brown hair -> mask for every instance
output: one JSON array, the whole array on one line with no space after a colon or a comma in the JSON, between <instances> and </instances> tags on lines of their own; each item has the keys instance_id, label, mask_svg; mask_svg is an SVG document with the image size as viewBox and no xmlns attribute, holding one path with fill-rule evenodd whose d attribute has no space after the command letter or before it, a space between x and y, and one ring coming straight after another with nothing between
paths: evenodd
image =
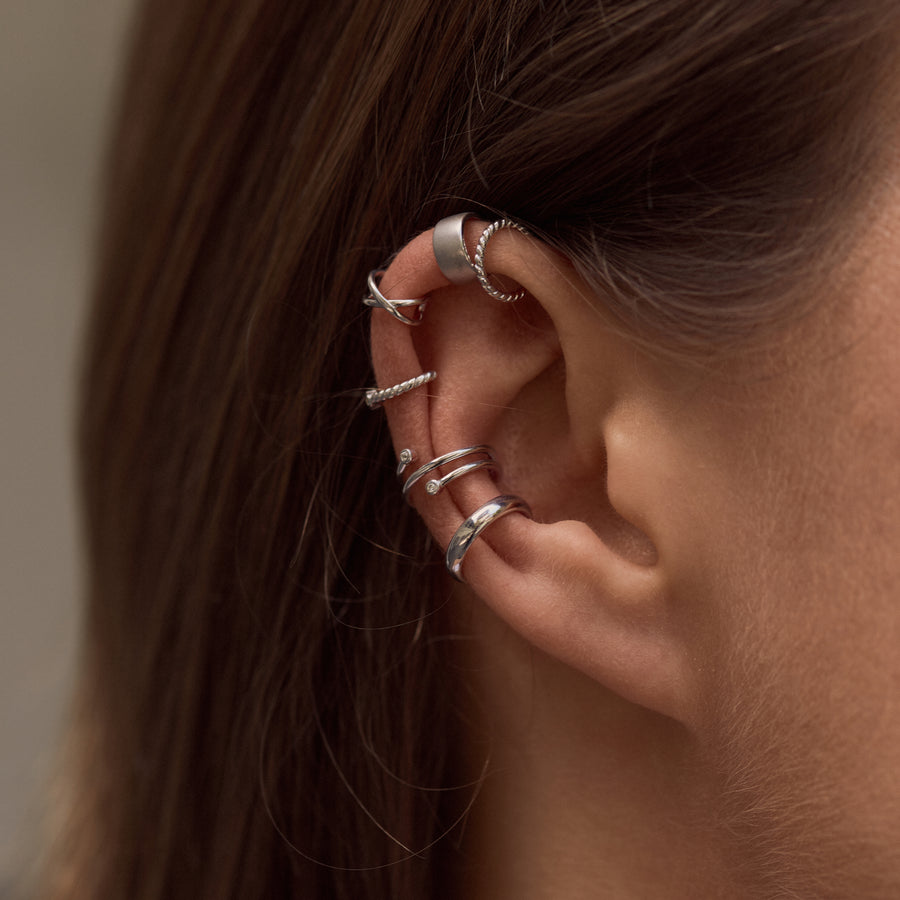
<instances>
[{"instance_id":1,"label":"brown hair","mask_svg":"<svg viewBox=\"0 0 900 900\"><path fill-rule=\"evenodd\" d=\"M465 209L503 212L527 224L574 260L615 322L656 345L694 350L731 344L784 317L789 294L812 278L847 234L882 142L870 99L885 74L899 10L894 0L605 0L483 0L467 4L409 0L148 2L137 26L110 163L106 213L84 373L80 438L89 574L83 673L70 774L72 797L48 896L78 898L421 897L449 892L457 853L453 825L471 794L457 746L470 706L453 668L435 552L398 495L382 417L362 410L358 388L371 382L361 299L367 271L440 216Z\"/></svg>"}]
</instances>

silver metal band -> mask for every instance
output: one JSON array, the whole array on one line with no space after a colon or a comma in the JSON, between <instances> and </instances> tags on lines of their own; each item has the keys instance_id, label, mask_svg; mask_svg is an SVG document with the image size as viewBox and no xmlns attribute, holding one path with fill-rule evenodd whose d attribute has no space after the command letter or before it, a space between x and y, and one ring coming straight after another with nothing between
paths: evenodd
<instances>
[{"instance_id":1,"label":"silver metal band","mask_svg":"<svg viewBox=\"0 0 900 900\"><path fill-rule=\"evenodd\" d=\"M483 459L465 464L455 469L443 477L436 479L429 479L425 484L425 490L428 495L433 496L438 494L445 486L459 478L478 470L483 469L487 469L495 472L499 470L495 459Z\"/></svg>"},{"instance_id":2,"label":"silver metal band","mask_svg":"<svg viewBox=\"0 0 900 900\"><path fill-rule=\"evenodd\" d=\"M453 577L462 582L461 568L466 553L473 543L489 525L506 515L517 511L531 518L532 514L529 506L522 498L512 495L502 495L496 497L473 512L459 527L447 547L445 558L446 565Z\"/></svg>"},{"instance_id":3,"label":"silver metal band","mask_svg":"<svg viewBox=\"0 0 900 900\"><path fill-rule=\"evenodd\" d=\"M504 218L496 221L487 226L482 233L479 239L472 264L476 277L484 291L494 298L504 302L515 302L522 299L526 295L526 291L521 290L513 294L500 291L492 285L485 271L484 260L487 243L496 232L505 229L513 229L527 236L529 232L522 226L512 220Z\"/></svg>"},{"instance_id":4,"label":"silver metal band","mask_svg":"<svg viewBox=\"0 0 900 900\"><path fill-rule=\"evenodd\" d=\"M385 389L370 389L365 391L365 403L371 409L376 408L386 401L394 398L417 388L436 379L437 375L436 371L430 371Z\"/></svg>"},{"instance_id":5,"label":"silver metal band","mask_svg":"<svg viewBox=\"0 0 900 900\"><path fill-rule=\"evenodd\" d=\"M434 459L414 471L407 479L402 490L403 497L408 499L409 492L413 486L423 478L438 469L442 466L476 454L480 455L484 458L459 467L442 478L429 480L425 487L428 494L433 495L439 493L444 486L454 480L477 469L489 467L496 470L496 461L493 450L487 445L476 445L446 453Z\"/></svg>"},{"instance_id":6,"label":"silver metal band","mask_svg":"<svg viewBox=\"0 0 900 900\"><path fill-rule=\"evenodd\" d=\"M475 280L476 274L465 244L464 224L467 219L476 215L470 211L453 215L440 220L433 228L433 252L439 268L448 280L455 284L463 284Z\"/></svg>"},{"instance_id":7,"label":"silver metal band","mask_svg":"<svg viewBox=\"0 0 900 900\"><path fill-rule=\"evenodd\" d=\"M427 303L426 299L387 299L380 289L380 280L386 270L380 269L370 271L367 280L370 294L361 301L366 306L383 309L400 321L407 325L414 326L421 324L423 314ZM398 310L412 307L417 318L412 318L403 314Z\"/></svg>"}]
</instances>

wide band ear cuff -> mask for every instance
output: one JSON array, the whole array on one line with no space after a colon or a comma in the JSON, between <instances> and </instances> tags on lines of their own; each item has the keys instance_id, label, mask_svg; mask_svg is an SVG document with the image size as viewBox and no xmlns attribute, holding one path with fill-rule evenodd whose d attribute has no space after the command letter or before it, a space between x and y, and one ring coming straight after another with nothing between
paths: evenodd
<instances>
[{"instance_id":1,"label":"wide band ear cuff","mask_svg":"<svg viewBox=\"0 0 900 900\"><path fill-rule=\"evenodd\" d=\"M530 506L521 498L514 495L500 495L477 509L461 524L449 542L445 556L446 567L456 580L464 582L461 572L462 565L465 555L473 543L490 524L511 513L518 512L532 518Z\"/></svg>"},{"instance_id":2,"label":"wide band ear cuff","mask_svg":"<svg viewBox=\"0 0 900 900\"><path fill-rule=\"evenodd\" d=\"M476 273L465 244L464 225L466 220L475 216L473 212L463 212L442 219L434 226L432 240L434 256L440 270L451 283L462 284L476 280Z\"/></svg>"}]
</instances>

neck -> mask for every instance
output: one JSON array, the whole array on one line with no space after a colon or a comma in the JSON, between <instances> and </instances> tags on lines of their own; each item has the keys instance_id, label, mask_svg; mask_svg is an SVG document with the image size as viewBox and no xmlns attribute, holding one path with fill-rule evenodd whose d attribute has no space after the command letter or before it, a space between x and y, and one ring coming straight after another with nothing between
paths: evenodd
<instances>
[{"instance_id":1,"label":"neck","mask_svg":"<svg viewBox=\"0 0 900 900\"><path fill-rule=\"evenodd\" d=\"M495 621L480 624L479 660L473 668L480 696L485 698L485 730L491 737L489 772L468 824L463 848L466 860L461 895L474 900L516 900L632 898L734 897L725 888L709 822L713 820L690 737L678 723L621 700L584 677L533 650Z\"/></svg>"}]
</instances>

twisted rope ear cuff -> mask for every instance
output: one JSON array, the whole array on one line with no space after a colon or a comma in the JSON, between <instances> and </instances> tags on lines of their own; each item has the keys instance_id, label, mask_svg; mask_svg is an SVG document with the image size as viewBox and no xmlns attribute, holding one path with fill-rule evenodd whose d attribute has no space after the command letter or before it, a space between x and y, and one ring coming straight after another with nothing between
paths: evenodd
<instances>
[{"instance_id":1,"label":"twisted rope ear cuff","mask_svg":"<svg viewBox=\"0 0 900 900\"><path fill-rule=\"evenodd\" d=\"M494 498L471 514L459 527L448 545L445 556L446 567L456 580L464 582L461 572L462 564L466 553L473 543L489 525L506 515L518 511L531 519L532 515L529 505L522 499L514 495L502 495Z\"/></svg>"},{"instance_id":2,"label":"twisted rope ear cuff","mask_svg":"<svg viewBox=\"0 0 900 900\"><path fill-rule=\"evenodd\" d=\"M437 495L449 483L472 472L485 468L497 471L496 459L493 451L488 445L476 445L443 454L417 469L408 477L402 489L403 498L409 499L408 495L412 487L423 478L445 465L462 459L469 456L479 456L480 458L460 466L442 477L433 478L428 480L425 485L425 492L431 496Z\"/></svg>"},{"instance_id":3,"label":"twisted rope ear cuff","mask_svg":"<svg viewBox=\"0 0 900 900\"><path fill-rule=\"evenodd\" d=\"M437 375L436 371L430 371L385 389L372 388L365 391L365 403L370 409L374 409L382 405L382 403L415 389L436 379Z\"/></svg>"},{"instance_id":4,"label":"twisted rope ear cuff","mask_svg":"<svg viewBox=\"0 0 900 900\"><path fill-rule=\"evenodd\" d=\"M503 229L513 229L527 236L530 234L524 227L509 219L504 218L494 222L485 228L480 237L476 249L474 259L472 263L477 279L484 291L494 298L504 302L515 302L522 299L526 295L526 291L522 290L515 293L504 293L492 285L486 273L484 263L486 246L491 237L497 232Z\"/></svg>"}]
</instances>

